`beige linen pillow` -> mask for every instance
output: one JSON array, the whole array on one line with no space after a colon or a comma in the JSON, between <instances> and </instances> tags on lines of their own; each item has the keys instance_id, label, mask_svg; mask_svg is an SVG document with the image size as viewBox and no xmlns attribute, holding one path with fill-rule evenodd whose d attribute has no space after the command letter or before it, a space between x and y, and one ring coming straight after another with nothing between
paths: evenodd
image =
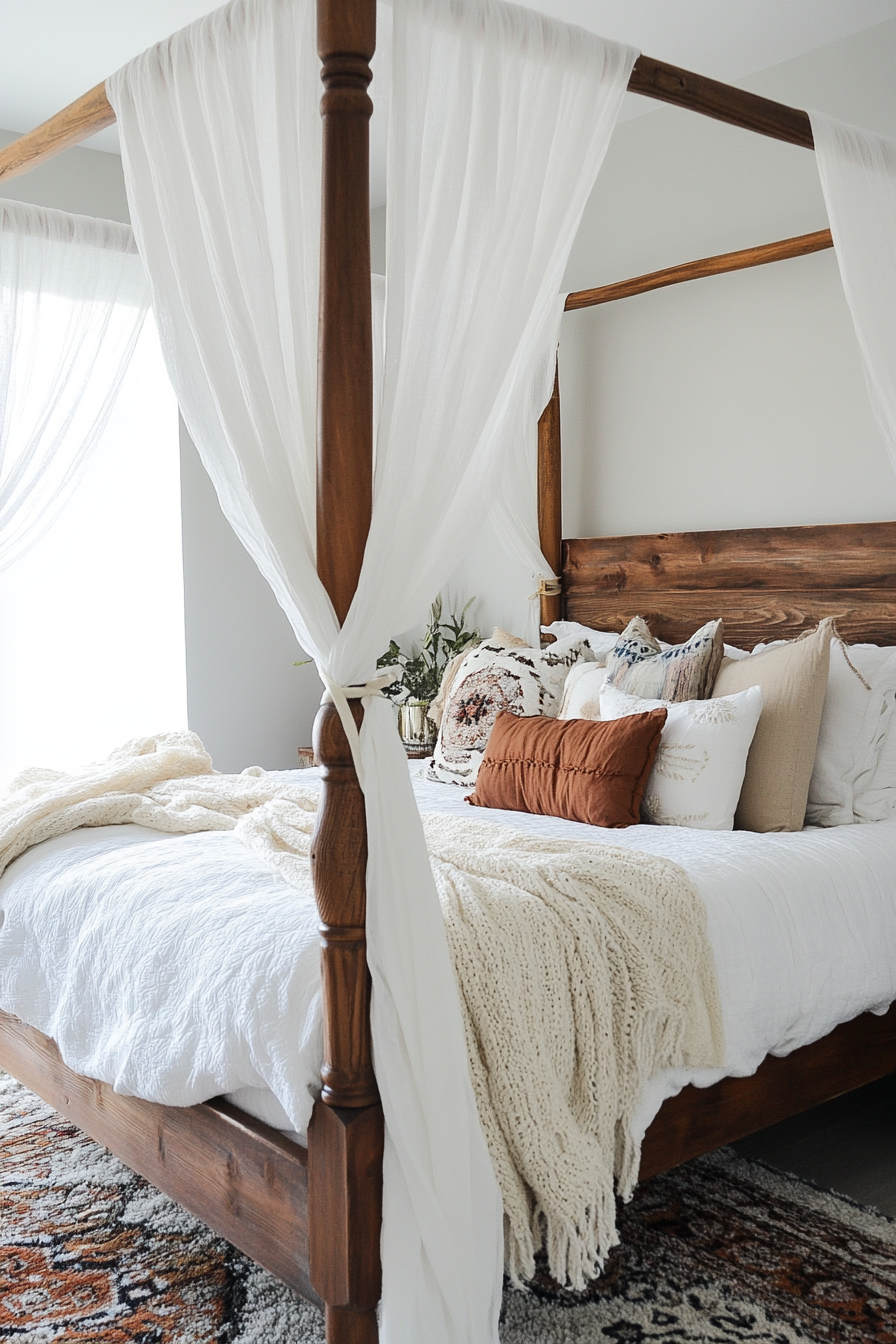
<instances>
[{"instance_id":1,"label":"beige linen pillow","mask_svg":"<svg viewBox=\"0 0 896 1344\"><path fill-rule=\"evenodd\" d=\"M739 660L724 659L712 692L712 698L732 695L758 684L763 692L763 708L747 760L744 782L735 816L736 827L761 832L801 830L804 824L810 779L812 774L822 712L827 688L833 621L825 618L815 630L797 640L781 644Z\"/></svg>"}]
</instances>

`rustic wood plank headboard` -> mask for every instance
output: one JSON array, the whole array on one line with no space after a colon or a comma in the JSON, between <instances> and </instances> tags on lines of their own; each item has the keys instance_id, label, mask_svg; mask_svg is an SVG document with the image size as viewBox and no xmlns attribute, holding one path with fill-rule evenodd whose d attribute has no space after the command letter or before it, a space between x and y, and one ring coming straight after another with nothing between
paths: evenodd
<instances>
[{"instance_id":1,"label":"rustic wood plank headboard","mask_svg":"<svg viewBox=\"0 0 896 1344\"><path fill-rule=\"evenodd\" d=\"M825 616L834 616L846 641L896 645L896 522L696 532L564 540L562 549L563 617L605 630L621 630L633 615L642 615L658 637L676 643L688 638L703 621L723 616L726 641L747 649L770 638L793 638Z\"/></svg>"}]
</instances>

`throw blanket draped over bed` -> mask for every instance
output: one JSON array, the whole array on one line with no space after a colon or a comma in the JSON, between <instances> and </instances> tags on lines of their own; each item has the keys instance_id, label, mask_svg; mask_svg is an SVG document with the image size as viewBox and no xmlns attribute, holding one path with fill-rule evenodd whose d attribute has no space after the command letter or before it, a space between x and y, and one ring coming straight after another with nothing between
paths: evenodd
<instances>
[{"instance_id":1,"label":"throw blanket draped over bed","mask_svg":"<svg viewBox=\"0 0 896 1344\"><path fill-rule=\"evenodd\" d=\"M662 1068L717 1066L724 1056L720 1012L702 901L686 873L670 861L596 842L561 843L524 836L505 825L426 814L423 823L459 986L478 1110L504 1199L507 1266L514 1279L532 1277L535 1251L544 1244L553 1276L581 1287L616 1242L614 1187L626 1198L637 1179L639 1152L630 1135L630 1123L643 1083ZM230 830L294 887L311 891L309 852L319 795L317 787L276 778L256 768L236 776L218 775L196 735L180 731L132 742L76 775L33 769L18 778L0 809L0 873L28 847L83 826L135 823L170 833Z\"/></svg>"}]
</instances>

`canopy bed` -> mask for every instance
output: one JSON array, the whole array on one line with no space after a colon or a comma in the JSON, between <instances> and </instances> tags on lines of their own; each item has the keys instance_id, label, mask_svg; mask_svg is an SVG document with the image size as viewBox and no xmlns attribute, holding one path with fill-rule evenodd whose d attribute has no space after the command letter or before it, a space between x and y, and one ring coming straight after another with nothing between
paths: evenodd
<instances>
[{"instance_id":1,"label":"canopy bed","mask_svg":"<svg viewBox=\"0 0 896 1344\"><path fill-rule=\"evenodd\" d=\"M0 1064L254 1258L325 1309L329 1344L358 1344L378 1338L384 1161L399 1170L386 1142L380 1092L398 1132L402 1089L386 1094L387 1069L374 1076L370 970L381 1002L391 1003L387 946L372 954L367 888L413 893L419 877L395 875L371 829L371 796L362 790L359 774L383 772L398 794L396 756L380 759L371 747L377 690L337 642L361 581L374 506L373 381L368 189L368 94L377 20L375 0L318 0L317 41L324 83L317 388L316 567L333 609L334 629L312 639L329 693L315 724L315 752L324 780L311 861L321 925L324 1053L320 1093L303 1147L223 1100L179 1109L116 1094L111 1087L72 1072L50 1039L6 1014L0 1020ZM555 577L542 591L544 622L560 617L620 628L633 613L655 615L659 634L676 639L710 615L723 615L731 637L750 647L767 631L794 636L822 615L835 614L848 638L896 645L895 524L659 537L561 540L559 392L557 384L539 425L539 523L543 553ZM706 1089L687 1088L665 1104L644 1139L641 1174L649 1175L896 1069L896 1009L882 1016L866 1013L783 1058L769 1057L752 1077L725 1079ZM628 89L810 149L814 138L808 114L640 56L629 64ZM139 159L139 74L96 89L0 154L0 178L22 172L113 121L122 107L126 148ZM569 296L567 310L699 276L802 254L832 244L827 231ZM133 169L153 277L177 268L158 240L164 232L138 165ZM485 1338L489 1283L467 1309L467 1327L453 1322L439 1339ZM465 1211L495 1215L481 1154L473 1144L463 1158L471 1190L483 1179L482 1203ZM437 1155L416 1153L427 1197L440 1190ZM396 1038L411 1035L399 1004L386 1025ZM418 1249L406 1277L426 1279L432 1268ZM241 536L251 550L251 518L236 504ZM417 1056L421 1094L435 1063ZM397 901L397 921L419 918L409 902ZM527 291L546 308L554 300L548 286ZM222 469L218 492L238 493ZM414 959L415 933L399 951ZM594 175L603 155L589 148ZM483 1281L494 1271L486 1256Z\"/></svg>"}]
</instances>

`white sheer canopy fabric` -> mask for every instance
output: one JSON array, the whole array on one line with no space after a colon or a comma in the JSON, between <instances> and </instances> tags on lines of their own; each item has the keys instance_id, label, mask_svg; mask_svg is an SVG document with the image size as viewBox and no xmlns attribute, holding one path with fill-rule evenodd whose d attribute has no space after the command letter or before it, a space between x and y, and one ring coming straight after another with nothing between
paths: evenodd
<instances>
[{"instance_id":1,"label":"white sheer canopy fabric","mask_svg":"<svg viewBox=\"0 0 896 1344\"><path fill-rule=\"evenodd\" d=\"M862 356L872 406L896 470L896 141L838 122L818 112L810 112L817 161L844 291L850 308Z\"/></svg>"},{"instance_id":2,"label":"white sheer canopy fabric","mask_svg":"<svg viewBox=\"0 0 896 1344\"><path fill-rule=\"evenodd\" d=\"M553 317L547 325L542 350L529 384L528 395L517 397L509 430L507 459L497 483L496 499L488 520L496 539L512 562L530 576L531 588L529 592L524 628L519 631L531 646L538 647L540 640L540 612L539 589L541 582L557 577L541 551L538 518L538 420L552 394L556 370L557 352L566 296L561 294L556 299Z\"/></svg>"},{"instance_id":3,"label":"white sheer canopy fabric","mask_svg":"<svg viewBox=\"0 0 896 1344\"><path fill-rule=\"evenodd\" d=\"M149 305L149 287L129 226L8 201L0 201L0 571L7 568L27 552L54 522L75 487L109 419Z\"/></svg>"},{"instance_id":4,"label":"white sheer canopy fabric","mask_svg":"<svg viewBox=\"0 0 896 1344\"><path fill-rule=\"evenodd\" d=\"M315 570L315 395L321 150L313 0L237 0L134 61L108 83L119 121L127 186L137 238L151 279L159 327L183 414L229 519L271 586L340 707L343 686L367 682L391 634L413 624L453 569L467 539L490 505L512 438L507 426L531 388L551 335L561 278L579 219L600 166L636 53L496 0L399 0L393 10L380 6L381 42L392 27L384 348L371 527L357 594L341 631ZM375 1065L386 1117L382 1337L389 1344L476 1344L496 1340L502 1264L502 1206L472 1097L457 993L442 918L391 705L369 694L355 760L365 794L369 844L367 920Z\"/></svg>"}]
</instances>

